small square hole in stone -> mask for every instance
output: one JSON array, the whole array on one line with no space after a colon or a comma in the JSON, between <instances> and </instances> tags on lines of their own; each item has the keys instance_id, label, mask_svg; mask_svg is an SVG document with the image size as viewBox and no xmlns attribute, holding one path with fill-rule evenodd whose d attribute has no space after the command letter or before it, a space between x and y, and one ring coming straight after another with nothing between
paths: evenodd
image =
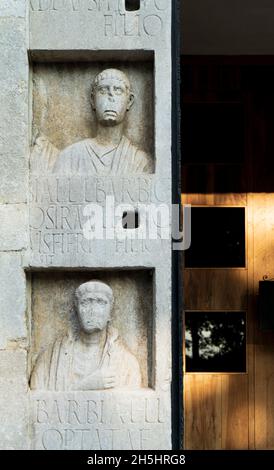
<instances>
[{"instance_id":1,"label":"small square hole in stone","mask_svg":"<svg viewBox=\"0 0 274 470\"><path fill-rule=\"evenodd\" d=\"M125 211L123 214L122 221L122 225L124 229L135 229L139 227L139 216L138 211Z\"/></svg>"},{"instance_id":2,"label":"small square hole in stone","mask_svg":"<svg viewBox=\"0 0 274 470\"><path fill-rule=\"evenodd\" d=\"M140 0L125 0L125 9L128 11L135 11L140 10Z\"/></svg>"}]
</instances>

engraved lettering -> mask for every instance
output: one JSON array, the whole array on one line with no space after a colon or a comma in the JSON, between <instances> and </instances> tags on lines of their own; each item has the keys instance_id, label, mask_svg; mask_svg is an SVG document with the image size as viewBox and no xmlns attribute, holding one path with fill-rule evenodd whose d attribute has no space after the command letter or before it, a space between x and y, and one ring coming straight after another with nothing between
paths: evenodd
<instances>
[{"instance_id":1,"label":"engraved lettering","mask_svg":"<svg viewBox=\"0 0 274 470\"><path fill-rule=\"evenodd\" d=\"M114 15L104 15L105 23L105 27L104 32L105 36L109 36L116 35L114 31L115 31L116 27L114 30L114 23L116 16L114 19Z\"/></svg>"},{"instance_id":2,"label":"engraved lettering","mask_svg":"<svg viewBox=\"0 0 274 470\"><path fill-rule=\"evenodd\" d=\"M156 9L157 9L161 11L166 10L168 7L168 2L171 0L154 0L154 2Z\"/></svg>"},{"instance_id":3,"label":"engraved lettering","mask_svg":"<svg viewBox=\"0 0 274 470\"><path fill-rule=\"evenodd\" d=\"M37 408L36 419L37 423L42 423L47 422L49 417L46 408L46 401L44 400L37 400Z\"/></svg>"},{"instance_id":4,"label":"engraved lettering","mask_svg":"<svg viewBox=\"0 0 274 470\"><path fill-rule=\"evenodd\" d=\"M69 425L70 424L74 424L75 422L80 424L81 422L78 415L79 411L79 405L76 400L69 400L68 420Z\"/></svg>"},{"instance_id":5,"label":"engraved lettering","mask_svg":"<svg viewBox=\"0 0 274 470\"><path fill-rule=\"evenodd\" d=\"M143 18L143 27L146 34L151 37L159 35L162 31L163 27L163 22L161 17L157 15L149 15Z\"/></svg>"},{"instance_id":6,"label":"engraved lettering","mask_svg":"<svg viewBox=\"0 0 274 470\"><path fill-rule=\"evenodd\" d=\"M97 10L98 6L97 4L97 0L88 0L88 9L89 11L93 11Z\"/></svg>"},{"instance_id":7,"label":"engraved lettering","mask_svg":"<svg viewBox=\"0 0 274 470\"><path fill-rule=\"evenodd\" d=\"M53 0L52 10L56 11L60 11L68 9L67 8L67 1L65 0Z\"/></svg>"},{"instance_id":8,"label":"engraved lettering","mask_svg":"<svg viewBox=\"0 0 274 470\"><path fill-rule=\"evenodd\" d=\"M42 443L45 450L58 449L62 450L63 446L63 436L61 432L57 429L47 429L43 434L42 439Z\"/></svg>"},{"instance_id":9,"label":"engraved lettering","mask_svg":"<svg viewBox=\"0 0 274 470\"><path fill-rule=\"evenodd\" d=\"M97 402L94 400L88 400L87 413L87 423L92 424L95 422L101 421L100 420L97 408Z\"/></svg>"}]
</instances>

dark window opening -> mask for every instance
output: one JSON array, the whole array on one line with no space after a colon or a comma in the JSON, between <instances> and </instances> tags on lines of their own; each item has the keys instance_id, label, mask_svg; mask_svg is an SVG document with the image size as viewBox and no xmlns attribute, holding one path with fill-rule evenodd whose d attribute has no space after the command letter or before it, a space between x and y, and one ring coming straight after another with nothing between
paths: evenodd
<instances>
[{"instance_id":1,"label":"dark window opening","mask_svg":"<svg viewBox=\"0 0 274 470\"><path fill-rule=\"evenodd\" d=\"M139 216L138 211L126 211L123 213L122 220L122 225L124 229L135 229L139 227Z\"/></svg>"},{"instance_id":2,"label":"dark window opening","mask_svg":"<svg viewBox=\"0 0 274 470\"><path fill-rule=\"evenodd\" d=\"M238 164L243 162L244 156L244 115L241 103L219 103L199 103L183 104L182 126L183 138L182 143L183 149L182 164L207 164L211 163L220 164Z\"/></svg>"},{"instance_id":3,"label":"dark window opening","mask_svg":"<svg viewBox=\"0 0 274 470\"><path fill-rule=\"evenodd\" d=\"M235 165L182 165L182 187L185 193L211 194L216 193L220 194L225 193L242 193L247 191L247 184L245 171L243 165L233 164Z\"/></svg>"},{"instance_id":4,"label":"dark window opening","mask_svg":"<svg viewBox=\"0 0 274 470\"><path fill-rule=\"evenodd\" d=\"M246 372L246 316L244 312L185 312L185 344L186 366L186 372Z\"/></svg>"},{"instance_id":5,"label":"dark window opening","mask_svg":"<svg viewBox=\"0 0 274 470\"><path fill-rule=\"evenodd\" d=\"M233 207L235 208L221 207L192 207L191 212L191 246L185 253L185 268L228 267L245 267L245 208Z\"/></svg>"},{"instance_id":6,"label":"dark window opening","mask_svg":"<svg viewBox=\"0 0 274 470\"><path fill-rule=\"evenodd\" d=\"M125 0L125 9L128 11L136 11L140 9L140 0Z\"/></svg>"}]
</instances>

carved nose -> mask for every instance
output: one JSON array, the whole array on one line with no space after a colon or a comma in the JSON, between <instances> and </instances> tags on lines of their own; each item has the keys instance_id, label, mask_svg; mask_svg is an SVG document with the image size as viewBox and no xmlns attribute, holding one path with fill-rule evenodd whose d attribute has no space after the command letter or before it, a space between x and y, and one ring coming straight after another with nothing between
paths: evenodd
<instances>
[{"instance_id":1,"label":"carved nose","mask_svg":"<svg viewBox=\"0 0 274 470\"><path fill-rule=\"evenodd\" d=\"M113 99L114 95L114 91L113 88L109 88L108 94L110 98L111 96Z\"/></svg>"}]
</instances>

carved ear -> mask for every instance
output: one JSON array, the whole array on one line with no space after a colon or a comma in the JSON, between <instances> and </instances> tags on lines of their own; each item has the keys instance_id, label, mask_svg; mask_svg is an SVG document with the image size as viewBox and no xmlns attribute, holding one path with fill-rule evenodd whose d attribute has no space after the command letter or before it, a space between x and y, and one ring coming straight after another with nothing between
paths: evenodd
<instances>
[{"instance_id":1,"label":"carved ear","mask_svg":"<svg viewBox=\"0 0 274 470\"><path fill-rule=\"evenodd\" d=\"M92 90L90 97L91 106L94 111L95 111L96 107L95 109L94 94L94 93Z\"/></svg>"},{"instance_id":2,"label":"carved ear","mask_svg":"<svg viewBox=\"0 0 274 470\"><path fill-rule=\"evenodd\" d=\"M128 102L127 111L129 111L132 106L134 102L134 94L132 93L129 94Z\"/></svg>"}]
</instances>

